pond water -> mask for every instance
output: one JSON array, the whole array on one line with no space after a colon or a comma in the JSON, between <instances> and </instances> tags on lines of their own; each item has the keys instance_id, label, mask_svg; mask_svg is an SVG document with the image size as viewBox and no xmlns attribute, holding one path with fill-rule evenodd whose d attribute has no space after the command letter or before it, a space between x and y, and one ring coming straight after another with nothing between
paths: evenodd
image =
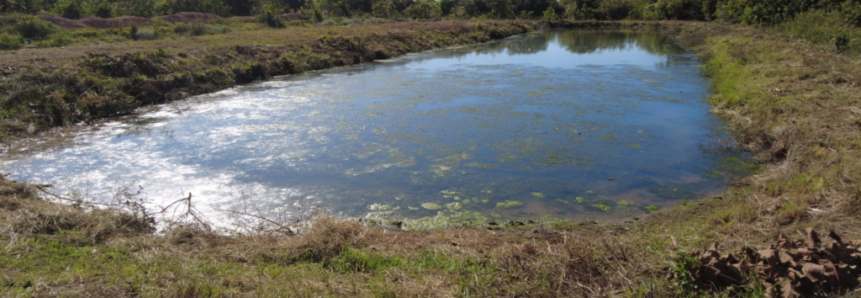
<instances>
[{"instance_id":1,"label":"pond water","mask_svg":"<svg viewBox=\"0 0 861 298\"><path fill-rule=\"evenodd\" d=\"M61 136L16 145L3 154L1 166L13 179L52 184L54 192L108 202L129 190L161 206L193 193L193 204L208 214L217 214L216 210L236 210L277 219L297 218L317 208L345 216L408 219L414 227L451 223L548 217L586 219L627 217L721 190L729 176L743 175L741 153L731 150L714 150L726 136L726 126L708 110L709 81L701 75L696 56L673 45L668 38L652 33L641 32L572 30L531 33L491 43L432 51L387 61L283 77L155 107L144 113L56 134Z\"/></svg>"}]
</instances>

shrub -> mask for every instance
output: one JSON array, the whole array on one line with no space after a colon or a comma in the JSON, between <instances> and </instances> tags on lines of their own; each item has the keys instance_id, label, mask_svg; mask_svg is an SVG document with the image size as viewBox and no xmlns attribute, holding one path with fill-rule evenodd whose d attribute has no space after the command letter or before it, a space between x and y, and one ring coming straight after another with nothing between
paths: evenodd
<instances>
[{"instance_id":1,"label":"shrub","mask_svg":"<svg viewBox=\"0 0 861 298\"><path fill-rule=\"evenodd\" d=\"M543 13L543 18L546 20L552 21L558 19L558 17L555 10L552 8L547 8Z\"/></svg>"},{"instance_id":2,"label":"shrub","mask_svg":"<svg viewBox=\"0 0 861 298\"><path fill-rule=\"evenodd\" d=\"M134 30L133 29L132 38L132 39L137 40L153 40L157 39L161 37L159 33L151 28L142 28Z\"/></svg>"},{"instance_id":3,"label":"shrub","mask_svg":"<svg viewBox=\"0 0 861 298\"><path fill-rule=\"evenodd\" d=\"M420 1L413 4L403 11L405 15L411 18L418 19L427 19L439 17L441 16L441 9L439 3L435 1L429 2Z\"/></svg>"},{"instance_id":4,"label":"shrub","mask_svg":"<svg viewBox=\"0 0 861 298\"><path fill-rule=\"evenodd\" d=\"M98 0L90 4L90 11L92 15L102 18L110 18L114 16L114 12L115 8L114 4L107 0Z\"/></svg>"},{"instance_id":5,"label":"shrub","mask_svg":"<svg viewBox=\"0 0 861 298\"><path fill-rule=\"evenodd\" d=\"M846 22L851 26L861 26L861 3L850 1L845 1L841 6L840 10L843 17Z\"/></svg>"},{"instance_id":6,"label":"shrub","mask_svg":"<svg viewBox=\"0 0 861 298\"><path fill-rule=\"evenodd\" d=\"M52 24L32 16L27 16L15 25L14 30L22 37L26 39L37 40L41 40L53 33L59 31L59 28Z\"/></svg>"},{"instance_id":7,"label":"shrub","mask_svg":"<svg viewBox=\"0 0 861 298\"><path fill-rule=\"evenodd\" d=\"M221 1L217 0L167 0L158 5L157 9L161 14L166 15L181 12L197 12L210 13L222 16L228 16L231 8Z\"/></svg>"},{"instance_id":8,"label":"shrub","mask_svg":"<svg viewBox=\"0 0 861 298\"><path fill-rule=\"evenodd\" d=\"M62 47L68 45L72 43L72 39L70 37L66 32L62 31L52 35L48 41L47 47Z\"/></svg>"},{"instance_id":9,"label":"shrub","mask_svg":"<svg viewBox=\"0 0 861 298\"><path fill-rule=\"evenodd\" d=\"M53 8L52 12L69 19L79 19L85 16L84 8L84 4L82 0L61 0L56 3Z\"/></svg>"},{"instance_id":10,"label":"shrub","mask_svg":"<svg viewBox=\"0 0 861 298\"><path fill-rule=\"evenodd\" d=\"M51 35L43 41L39 42L37 47L62 47L68 45L72 43L72 39L69 34L64 31L62 31Z\"/></svg>"},{"instance_id":11,"label":"shrub","mask_svg":"<svg viewBox=\"0 0 861 298\"><path fill-rule=\"evenodd\" d=\"M207 30L206 29L205 24L199 22L195 22L191 24L190 29L192 35L194 36L198 36L207 34Z\"/></svg>"},{"instance_id":12,"label":"shrub","mask_svg":"<svg viewBox=\"0 0 861 298\"><path fill-rule=\"evenodd\" d=\"M2 33L0 36L0 50L13 50L21 48L23 41L21 37L17 35L11 34Z\"/></svg>"},{"instance_id":13,"label":"shrub","mask_svg":"<svg viewBox=\"0 0 861 298\"><path fill-rule=\"evenodd\" d=\"M337 25L337 22L331 19L325 19L325 20L319 23L318 25L323 26L332 26Z\"/></svg>"},{"instance_id":14,"label":"shrub","mask_svg":"<svg viewBox=\"0 0 861 298\"><path fill-rule=\"evenodd\" d=\"M268 8L263 10L258 16L259 21L273 28L281 28L285 27L283 21L280 17L276 12L276 11L270 8Z\"/></svg>"},{"instance_id":15,"label":"shrub","mask_svg":"<svg viewBox=\"0 0 861 298\"><path fill-rule=\"evenodd\" d=\"M188 25L184 23L181 22L176 24L173 30L175 34L183 34L187 33L191 31L191 26Z\"/></svg>"}]
</instances>

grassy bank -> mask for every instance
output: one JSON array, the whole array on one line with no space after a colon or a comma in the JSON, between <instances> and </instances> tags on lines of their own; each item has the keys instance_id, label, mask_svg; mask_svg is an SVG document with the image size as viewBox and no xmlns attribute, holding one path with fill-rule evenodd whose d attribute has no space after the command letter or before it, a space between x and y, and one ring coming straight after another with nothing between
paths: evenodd
<instances>
[{"instance_id":1,"label":"grassy bank","mask_svg":"<svg viewBox=\"0 0 861 298\"><path fill-rule=\"evenodd\" d=\"M713 79L715 95L710 99L716 112L732 122L738 145L750 149L762 165L760 173L741 181L719 196L689 202L639 220L615 224L513 222L501 226L469 227L439 231L407 231L323 217L298 235L274 231L220 236L201 225L179 222L156 236L150 215L49 203L37 197L37 187L0 180L0 296L156 296L179 297L248 296L345 296L382 297L423 296L446 297L526 296L531 297L622 297L725 296L762 297L781 281L761 279L753 269L745 270L737 286L714 293L707 283L718 284L702 273L699 253L717 241L723 254L747 247L763 251L783 234L794 240L803 238L809 226L824 234L834 230L846 240L861 239L861 124L861 64L821 43L805 43L783 32L709 24L664 22L617 24L661 31L702 54L705 72ZM281 43L283 48L329 51L325 60L321 67L354 61L346 53L359 35L369 53L435 46L428 39L441 33L425 33L417 28L460 28L465 36L493 39L491 28L512 28L510 32L529 29L527 25L514 23L482 24L466 23L427 23L380 26L417 26L374 35L365 26L341 30L309 28L306 46ZM264 38L287 39L289 34L272 31L255 38L219 40L231 61L213 65L195 64L195 72L221 71L232 75L234 84L244 71L223 70L242 57L258 57L238 48L257 41L256 51L265 51ZM90 69L89 62L132 57L122 64L144 69L133 58L140 48L118 44L116 56L80 57L80 70L135 85L176 77L171 72L115 78ZM169 58L151 58L144 52L142 61L181 61L180 51L201 59L212 50L162 47ZM794 290L804 296L841 294L839 288L802 288L800 281ZM179 91L191 94L220 86L213 83L194 83L195 88L179 84ZM47 69L57 61L20 60L33 69ZM23 80L36 71L20 71L10 75L10 82L32 82ZM261 65L285 65L275 58L255 60ZM143 99L127 94L128 100L138 105L149 103ZM857 279L847 265L843 280ZM251 73L272 75L269 68ZM42 121L37 128L60 124ZM585 26L582 22L557 26ZM295 55L283 50L278 57ZM28 118L7 117L24 123ZM90 112L88 120L101 115ZM842 295L859 295L851 290ZM403 40L395 39L403 31Z\"/></svg>"}]
</instances>

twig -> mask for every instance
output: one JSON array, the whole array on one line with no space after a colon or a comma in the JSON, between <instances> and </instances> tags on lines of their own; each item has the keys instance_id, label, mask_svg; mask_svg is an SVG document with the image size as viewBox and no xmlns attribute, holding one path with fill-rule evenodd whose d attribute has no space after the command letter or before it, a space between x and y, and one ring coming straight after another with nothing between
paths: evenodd
<instances>
[{"instance_id":1,"label":"twig","mask_svg":"<svg viewBox=\"0 0 861 298\"><path fill-rule=\"evenodd\" d=\"M223 212L227 212L256 218L270 223L275 225L280 229L286 229L291 235L293 234L297 234L291 228L287 226L267 218L258 215L232 210L217 209L213 209L213 210Z\"/></svg>"}]
</instances>

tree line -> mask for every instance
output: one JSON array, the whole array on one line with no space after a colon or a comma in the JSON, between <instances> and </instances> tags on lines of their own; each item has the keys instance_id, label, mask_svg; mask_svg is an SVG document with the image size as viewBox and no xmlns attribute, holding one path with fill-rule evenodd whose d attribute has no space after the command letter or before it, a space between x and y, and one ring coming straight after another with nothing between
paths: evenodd
<instances>
[{"instance_id":1,"label":"tree line","mask_svg":"<svg viewBox=\"0 0 861 298\"><path fill-rule=\"evenodd\" d=\"M326 17L370 16L391 19L405 18L416 19L431 19L444 17L461 18L483 17L504 19L521 18L614 20L628 19L647 20L679 20L720 21L744 24L774 24L810 10L822 10L844 14L847 22L853 25L861 25L861 0L0 0L0 13L18 13L29 14L50 13L73 19L89 16L105 17L124 16L152 17L187 11L209 13L225 16L275 15L284 13L299 12L311 19L321 20Z\"/></svg>"}]
</instances>

